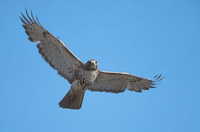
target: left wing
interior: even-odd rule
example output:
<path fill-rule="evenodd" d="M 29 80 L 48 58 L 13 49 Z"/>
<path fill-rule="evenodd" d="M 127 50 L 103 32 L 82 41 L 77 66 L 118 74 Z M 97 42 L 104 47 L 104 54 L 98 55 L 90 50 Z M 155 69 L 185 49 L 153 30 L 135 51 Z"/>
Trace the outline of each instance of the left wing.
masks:
<path fill-rule="evenodd" d="M 89 90 L 94 91 L 101 91 L 117 93 L 125 91 L 126 89 L 137 92 L 142 92 L 142 90 L 148 90 L 149 88 L 153 88 L 156 87 L 152 85 L 157 85 L 154 83 L 160 81 L 165 77 L 161 77 L 161 75 L 157 75 L 151 80 L 143 78 L 126 73 L 120 72 L 106 72 L 100 71 L 99 74 L 94 82 L 89 89 Z"/>
<path fill-rule="evenodd" d="M 23 18 L 20 17 L 21 21 L 23 22 L 23 26 L 27 35 L 29 36 L 28 39 L 33 42 L 38 42 L 37 46 L 39 50 L 39 52 L 48 64 L 58 71 L 58 75 L 59 74 L 66 79 L 71 83 L 72 83 L 78 70 L 84 63 L 77 58 L 65 45 L 65 44 L 50 33 L 42 26 L 36 16 L 36 21 L 33 15 L 31 11 L 31 18 L 29 15 L 26 9 L 26 13 L 27 17 L 25 17 L 22 13 L 22 16 Z"/>

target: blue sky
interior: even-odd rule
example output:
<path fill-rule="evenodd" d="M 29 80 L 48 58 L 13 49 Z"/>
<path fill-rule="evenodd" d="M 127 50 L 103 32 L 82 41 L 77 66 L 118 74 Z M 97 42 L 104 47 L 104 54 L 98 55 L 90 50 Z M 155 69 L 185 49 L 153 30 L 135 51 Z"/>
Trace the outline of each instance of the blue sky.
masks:
<path fill-rule="evenodd" d="M 37 132 L 42 132 L 46 131 L 51 132 L 81 131 L 92 132 L 112 131 L 119 132 L 123 131 L 128 132 L 189 132 L 195 132 L 199 131 L 200 113 L 199 97 L 200 89 L 199 85 L 200 65 L 199 59 L 200 55 L 200 2 L 197 0 L 153 0 L 149 1 L 141 0 L 106 0 L 96 1 L 88 0 L 82 1 L 76 0 L 72 1 L 64 0 L 22 0 L 18 1 L 10 0 L 5 1 L 1 1 L 0 8 L 1 17 L 0 26 L 1 45 L 0 52 L 1 59 L 0 94 L 1 92 L 0 101 L 1 106 L 0 113 L 0 131 L 3 132 Z M 126 91 L 124 93 L 116 94 L 86 91 L 82 107 L 79 111 L 59 108 L 58 103 L 67 92 L 70 87 L 69 83 L 63 78 L 45 62 L 37 51 L 36 44 L 29 42 L 22 26 L 22 23 L 19 18 L 20 12 L 24 12 L 26 8 L 32 10 L 38 17 L 42 25 L 55 36 L 60 38 L 75 55 L 84 62 L 90 59 L 97 59 L 99 64 L 99 69 L 107 71 L 126 72 L 139 76 L 151 79 L 154 75 L 162 73 L 166 77 L 156 89 L 152 89 L 141 93 Z"/>

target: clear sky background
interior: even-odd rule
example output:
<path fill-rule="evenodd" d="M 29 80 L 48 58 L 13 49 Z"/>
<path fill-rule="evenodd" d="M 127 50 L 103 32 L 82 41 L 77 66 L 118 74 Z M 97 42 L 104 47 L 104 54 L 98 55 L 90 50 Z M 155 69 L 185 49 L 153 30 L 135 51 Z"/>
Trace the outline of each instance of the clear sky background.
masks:
<path fill-rule="evenodd" d="M 200 80 L 200 2 L 197 0 L 153 0 L 149 1 L 143 0 L 103 0 L 99 1 L 91 0 L 76 0 L 72 1 L 66 0 L 1 0 L 0 9 L 1 18 L 0 25 L 1 46 L 0 51 L 1 60 L 0 68 L 1 72 L 0 81 L 0 131 L 5 132 L 105 132 L 200 132 L 200 88 L 199 84 Z M 29 41 L 22 27 L 22 23 L 19 18 L 21 12 L 25 12 L 25 8 L 32 10 L 38 17 L 42 25 L 49 31 L 64 42 L 69 49 L 80 59 L 84 62 L 90 59 L 97 59 L 99 64 L 99 69 L 107 71 L 126 72 L 139 76 L 147 78 L 151 78 L 157 74 L 162 74 L 166 77 L 157 88 L 139 93 L 125 91 L 124 93 L 116 94 L 86 91 L 82 107 L 80 110 L 71 110 L 59 108 L 58 103 L 70 88 L 70 84 L 63 78 L 45 62 L 37 51 L 36 44 Z"/>

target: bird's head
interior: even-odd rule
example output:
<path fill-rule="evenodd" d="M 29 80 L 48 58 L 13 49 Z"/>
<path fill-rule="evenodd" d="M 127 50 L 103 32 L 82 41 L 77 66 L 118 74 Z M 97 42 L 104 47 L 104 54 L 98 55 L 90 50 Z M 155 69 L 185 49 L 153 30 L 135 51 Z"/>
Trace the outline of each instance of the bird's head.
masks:
<path fill-rule="evenodd" d="M 97 70 L 98 66 L 98 64 L 96 60 L 88 60 L 88 61 L 85 65 L 85 69 L 88 70 Z"/>

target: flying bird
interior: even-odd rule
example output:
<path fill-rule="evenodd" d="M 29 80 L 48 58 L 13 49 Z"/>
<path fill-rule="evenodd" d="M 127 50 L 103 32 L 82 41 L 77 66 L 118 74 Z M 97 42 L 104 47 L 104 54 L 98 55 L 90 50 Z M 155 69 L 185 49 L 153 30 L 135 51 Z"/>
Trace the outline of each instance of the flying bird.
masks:
<path fill-rule="evenodd" d="M 108 72 L 99 70 L 97 61 L 93 59 L 89 60 L 85 63 L 81 61 L 66 47 L 64 43 L 49 32 L 41 25 L 37 17 L 38 16 L 34 17 L 32 11 L 30 16 L 26 9 L 26 16 L 22 13 L 20 18 L 23 23 L 23 26 L 27 35 L 28 35 L 28 39 L 32 42 L 37 42 L 37 47 L 40 53 L 47 63 L 56 70 L 57 70 L 58 74 L 67 79 L 71 86 L 70 90 L 68 92 L 59 103 L 59 106 L 63 108 L 74 109 L 80 109 L 82 105 L 84 94 L 86 90 L 96 91 L 100 91 L 116 93 L 124 92 L 127 89 L 131 91 L 140 92 L 143 90 L 147 90 L 150 88 L 154 88 L 157 83 L 155 82 L 161 81 L 164 77 L 161 75 L 157 75 L 151 79 L 147 79 L 123 72 Z"/>

